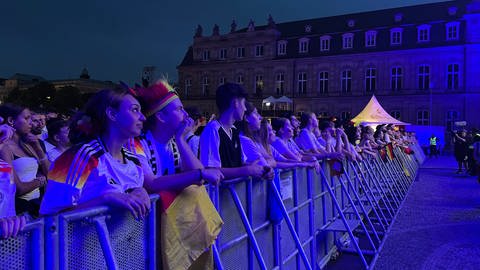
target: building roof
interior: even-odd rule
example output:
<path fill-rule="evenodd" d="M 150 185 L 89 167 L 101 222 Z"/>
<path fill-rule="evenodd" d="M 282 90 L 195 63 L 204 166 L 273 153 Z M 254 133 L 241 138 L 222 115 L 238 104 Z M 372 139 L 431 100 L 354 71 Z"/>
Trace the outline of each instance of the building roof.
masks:
<path fill-rule="evenodd" d="M 450 20 L 461 17 L 465 12 L 465 4 L 472 1 L 462 0 L 417 5 L 357 13 L 295 21 L 282 23 L 277 24 L 277 29 L 282 33 L 280 38 L 288 38 L 309 35 L 319 35 L 335 33 L 343 33 L 375 28 L 382 27 L 390 27 L 413 24 L 420 24 L 433 21 L 444 20 Z M 451 7 L 457 7 L 456 15 L 449 15 L 447 9 Z M 264 30 L 269 26 L 264 25 L 255 27 L 255 30 Z M 311 32 L 306 34 L 305 29 L 307 25 L 311 25 Z M 402 19 L 398 22 L 395 22 L 395 15 L 401 15 Z M 236 32 L 246 32 L 248 28 L 242 28 Z M 349 26 L 348 22 L 354 20 L 354 26 Z"/>
<path fill-rule="evenodd" d="M 20 73 L 16 73 L 8 79 L 13 80 L 18 80 L 23 81 L 36 82 L 45 81 L 45 79 L 43 77 L 35 75 L 25 74 Z"/>
<path fill-rule="evenodd" d="M 387 38 L 391 29 L 395 27 L 414 28 L 418 25 L 460 20 L 466 12 L 466 6 L 471 0 L 450 1 L 403 7 L 356 13 L 288 22 L 276 24 L 276 29 L 281 33 L 277 40 L 289 40 L 286 54 L 273 57 L 277 59 L 312 57 L 340 54 L 345 54 L 375 51 L 392 50 Z M 369 30 L 377 30 L 380 37 L 375 48 L 366 48 L 360 44 L 361 38 L 355 38 L 353 49 L 343 51 L 341 47 L 341 34 L 348 33 L 363 32 Z M 404 42 L 394 49 L 409 49 L 421 47 L 433 47 L 443 45 L 445 41 L 442 37 L 444 30 L 443 25 L 435 25 L 432 29 L 431 42 L 421 44 Z M 299 54 L 296 39 L 303 37 L 311 37 L 315 39 L 310 44 L 309 53 Z M 331 49 L 326 52 L 320 52 L 320 42 L 316 39 L 323 35 L 332 35 Z M 195 64 L 192 45 L 190 46 L 179 66 L 187 66 Z M 406 29 L 403 35 L 406 40 L 416 40 L 416 29 Z M 271 26 L 267 25 L 255 26 L 255 31 L 267 30 Z M 233 33 L 243 33 L 248 31 L 247 27 Z M 449 42 L 454 45 L 462 42 L 463 31 L 461 37 L 457 42 Z M 305 32 L 308 25 L 310 32 Z M 353 22 L 353 26 L 348 24 Z M 452 10 L 456 11 L 450 14 Z"/>

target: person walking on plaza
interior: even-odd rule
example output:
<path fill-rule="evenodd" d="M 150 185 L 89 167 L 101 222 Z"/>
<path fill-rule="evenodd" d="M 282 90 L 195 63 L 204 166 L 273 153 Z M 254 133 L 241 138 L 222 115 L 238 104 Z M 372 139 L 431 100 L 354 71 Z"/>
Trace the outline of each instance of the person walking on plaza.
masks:
<path fill-rule="evenodd" d="M 467 170 L 467 147 L 466 132 L 467 131 L 463 130 L 462 131 L 458 131 L 455 133 L 453 133 L 454 148 L 454 152 L 455 158 L 458 164 L 458 167 L 457 174 L 462 173 L 462 168 L 466 168 L 464 169 Z"/>
<path fill-rule="evenodd" d="M 438 157 L 438 151 L 437 147 L 438 139 L 433 133 L 429 140 L 430 147 L 429 156 L 430 158 L 434 156 L 437 157 Z"/>
<path fill-rule="evenodd" d="M 476 173 L 478 182 L 480 183 L 480 133 L 479 135 L 478 133 L 474 135 L 473 152 L 473 156 L 475 161 L 476 169 Z"/>

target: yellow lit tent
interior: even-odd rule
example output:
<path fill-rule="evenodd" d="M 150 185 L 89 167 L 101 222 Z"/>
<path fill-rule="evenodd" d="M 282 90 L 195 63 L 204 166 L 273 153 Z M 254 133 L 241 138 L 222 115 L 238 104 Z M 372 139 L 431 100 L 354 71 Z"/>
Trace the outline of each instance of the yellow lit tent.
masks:
<path fill-rule="evenodd" d="M 409 123 L 405 123 L 396 119 L 387 113 L 380 104 L 373 94 L 372 97 L 368 103 L 362 111 L 355 117 L 351 120 L 357 125 L 361 124 L 374 125 L 385 124 L 406 125 L 410 125 Z"/>

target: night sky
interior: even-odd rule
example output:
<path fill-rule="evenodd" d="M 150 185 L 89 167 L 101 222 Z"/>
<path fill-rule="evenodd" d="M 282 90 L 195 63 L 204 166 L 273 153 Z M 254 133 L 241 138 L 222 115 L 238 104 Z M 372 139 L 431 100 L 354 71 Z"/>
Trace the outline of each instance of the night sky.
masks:
<path fill-rule="evenodd" d="M 139 82 L 143 66 L 156 65 L 158 70 L 174 81 L 177 76 L 176 67 L 181 61 L 188 47 L 192 42 L 194 31 L 197 24 L 202 24 L 204 35 L 211 35 L 213 24 L 218 23 L 221 34 L 228 32 L 232 19 L 235 18 L 239 29 L 246 27 L 250 19 L 254 20 L 256 25 L 265 25 L 269 13 L 277 23 L 290 21 L 427 3 L 440 1 L 416 0 L 339 0 L 335 1 L 317 0 L 286 0 L 266 1 L 260 0 L 236 1 L 215 0 L 209 1 L 180 1 L 143 0 L 139 1 L 109 0 L 60 1 L 16 0 L 10 1 L 2 0 L 0 19 L 0 78 L 7 78 L 18 72 L 42 76 L 48 80 L 78 78 L 84 66 L 88 69 L 93 79 L 118 81 L 123 80 L 130 83 Z"/>

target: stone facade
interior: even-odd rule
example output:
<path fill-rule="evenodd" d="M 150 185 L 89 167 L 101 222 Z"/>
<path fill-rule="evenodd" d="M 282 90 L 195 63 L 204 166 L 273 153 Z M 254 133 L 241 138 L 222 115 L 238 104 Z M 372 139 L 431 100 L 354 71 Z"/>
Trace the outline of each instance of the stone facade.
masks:
<path fill-rule="evenodd" d="M 276 24 L 270 17 L 267 25 L 255 26 L 251 23 L 247 28 L 225 34 L 205 36 L 198 32 L 178 69 L 179 75 L 179 92 L 186 104 L 198 106 L 204 112 L 215 112 L 214 94 L 218 85 L 227 81 L 243 83 L 257 106 L 264 97 L 285 95 L 293 99 L 295 112 L 309 111 L 342 117 L 354 116 L 360 112 L 374 93 L 385 109 L 401 120 L 412 124 L 449 126 L 455 121 L 466 120 L 470 126 L 480 127 L 480 119 L 477 115 L 480 102 L 480 82 L 477 78 L 480 73 L 480 0 L 469 1 L 453 1 L 338 16 Z"/>

